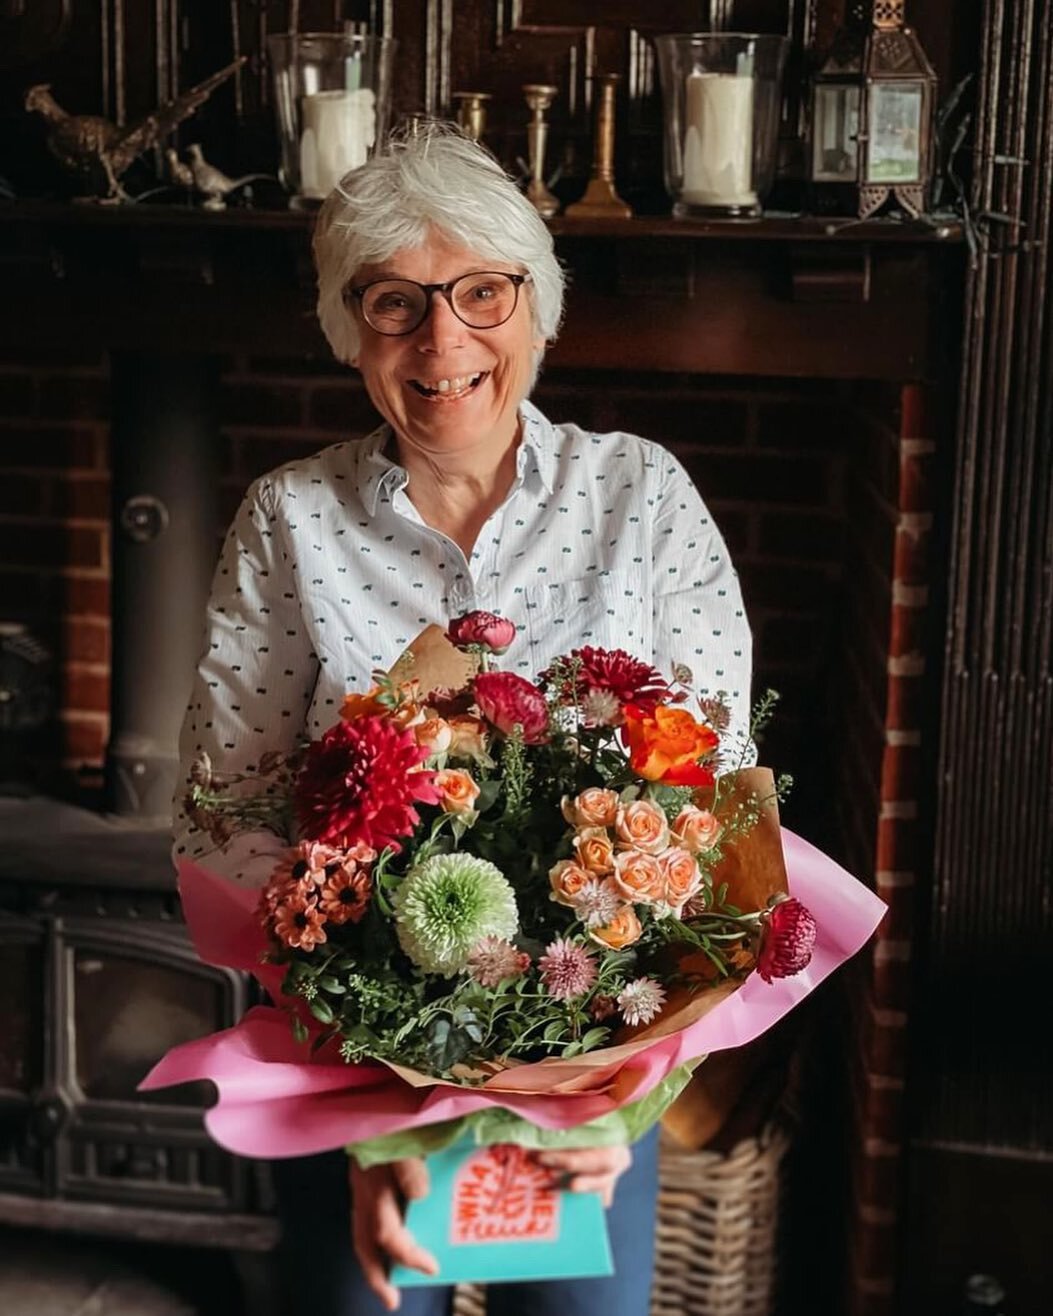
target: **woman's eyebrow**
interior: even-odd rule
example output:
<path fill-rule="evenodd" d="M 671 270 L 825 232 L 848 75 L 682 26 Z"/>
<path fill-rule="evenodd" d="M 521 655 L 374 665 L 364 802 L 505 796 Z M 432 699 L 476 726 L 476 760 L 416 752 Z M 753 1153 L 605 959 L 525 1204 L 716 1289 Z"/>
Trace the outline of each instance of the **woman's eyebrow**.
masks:
<path fill-rule="evenodd" d="M 394 280 L 418 283 L 425 283 L 390 268 L 381 268 L 372 274 L 366 282 L 373 282 L 381 280 Z M 456 279 L 469 274 L 488 272 L 509 274 L 518 272 L 513 270 L 502 270 L 491 264 L 484 264 L 480 263 L 463 270 L 451 279 L 441 282 L 452 282 Z M 357 287 L 362 281 L 357 276 L 354 281 Z"/>

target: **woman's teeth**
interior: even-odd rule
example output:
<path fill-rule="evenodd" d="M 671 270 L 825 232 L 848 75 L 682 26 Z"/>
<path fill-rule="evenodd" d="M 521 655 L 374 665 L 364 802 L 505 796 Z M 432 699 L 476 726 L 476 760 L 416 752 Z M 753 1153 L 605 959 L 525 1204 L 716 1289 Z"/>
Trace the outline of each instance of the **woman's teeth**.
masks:
<path fill-rule="evenodd" d="M 434 380 L 427 383 L 417 380 L 411 381 L 416 390 L 425 396 L 431 398 L 440 397 L 447 401 L 465 395 L 480 382 L 485 372 L 481 372 L 477 374 Z"/>

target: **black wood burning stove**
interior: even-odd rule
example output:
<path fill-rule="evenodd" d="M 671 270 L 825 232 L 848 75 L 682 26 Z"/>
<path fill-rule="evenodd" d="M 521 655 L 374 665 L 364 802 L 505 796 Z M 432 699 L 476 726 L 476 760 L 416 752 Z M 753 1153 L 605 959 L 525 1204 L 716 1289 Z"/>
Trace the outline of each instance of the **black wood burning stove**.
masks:
<path fill-rule="evenodd" d="M 138 1094 L 135 1087 L 148 1068 L 170 1046 L 232 1023 L 248 1004 L 249 987 L 239 974 L 199 964 L 181 923 L 161 832 L 134 828 L 50 800 L 0 800 L 0 828 L 17 861 L 6 861 L 0 881 L 0 993 L 7 1022 L 0 1036 L 0 1219 L 9 1223 L 73 1228 L 174 1241 L 268 1248 L 275 1237 L 258 1168 L 225 1155 L 209 1143 L 200 1113 L 214 1098 L 209 1084 L 193 1084 L 162 1094 Z"/>
<path fill-rule="evenodd" d="M 158 1094 L 139 1094 L 135 1086 L 171 1045 L 232 1025 L 249 1005 L 255 987 L 241 975 L 199 963 L 182 924 L 169 851 L 170 800 L 177 780 L 176 738 L 197 653 L 204 603 L 215 555 L 216 443 L 213 364 L 205 358 L 124 356 L 113 368 L 114 630 L 112 723 L 107 768 L 107 812 L 99 813 L 37 795 L 0 797 L 0 1222 L 179 1244 L 227 1247 L 245 1258 L 267 1252 L 276 1239 L 264 1167 L 223 1154 L 206 1136 L 201 1113 L 215 1098 L 210 1084 L 195 1084 Z M 256 1313 L 270 1311 L 263 1267 L 243 1264 Z"/>

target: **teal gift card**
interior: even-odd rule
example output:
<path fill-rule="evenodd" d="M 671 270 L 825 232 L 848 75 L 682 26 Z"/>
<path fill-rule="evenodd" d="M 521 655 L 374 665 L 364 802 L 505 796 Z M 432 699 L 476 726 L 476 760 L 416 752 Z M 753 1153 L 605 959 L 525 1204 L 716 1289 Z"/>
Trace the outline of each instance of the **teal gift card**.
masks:
<path fill-rule="evenodd" d="M 434 1255 L 441 1269 L 434 1278 L 397 1264 L 390 1278 L 399 1287 L 468 1282 L 488 1283 L 610 1275 L 613 1271 L 604 1210 L 598 1194 L 573 1193 L 551 1188 L 551 1172 L 538 1165 L 524 1148 L 508 1144 L 480 1147 L 466 1138 L 426 1158 L 432 1184 L 428 1196 L 408 1204 L 406 1224 L 419 1243 Z"/>

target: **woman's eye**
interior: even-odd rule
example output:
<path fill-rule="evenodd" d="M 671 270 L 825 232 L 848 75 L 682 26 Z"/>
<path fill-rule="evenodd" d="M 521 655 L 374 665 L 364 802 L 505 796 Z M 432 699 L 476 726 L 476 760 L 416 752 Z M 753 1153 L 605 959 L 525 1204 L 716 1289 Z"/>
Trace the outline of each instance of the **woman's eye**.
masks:
<path fill-rule="evenodd" d="M 381 296 L 375 301 L 375 310 L 381 313 L 393 313 L 403 311 L 408 307 L 408 300 L 403 294 L 389 293 Z"/>
<path fill-rule="evenodd" d="M 498 289 L 496 285 L 491 283 L 475 285 L 471 290 L 470 296 L 475 300 L 485 301 L 493 298 L 498 293 Z"/>

